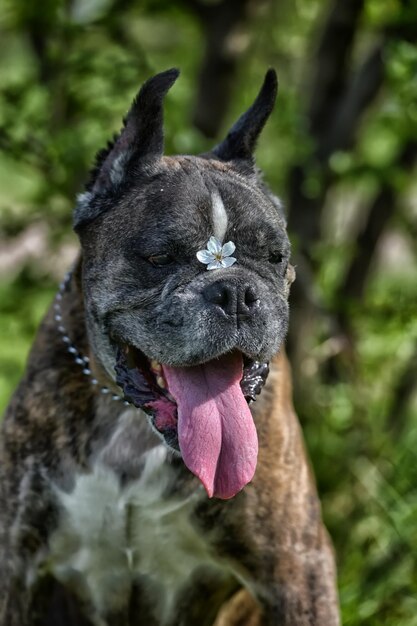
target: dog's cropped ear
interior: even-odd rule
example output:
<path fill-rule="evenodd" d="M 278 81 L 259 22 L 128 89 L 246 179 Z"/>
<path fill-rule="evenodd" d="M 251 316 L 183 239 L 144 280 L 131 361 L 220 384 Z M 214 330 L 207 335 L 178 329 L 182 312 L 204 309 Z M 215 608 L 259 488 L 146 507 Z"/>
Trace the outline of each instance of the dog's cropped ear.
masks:
<path fill-rule="evenodd" d="M 95 166 L 91 173 L 90 179 L 86 186 L 87 191 L 79 196 L 74 215 L 74 227 L 77 228 L 80 224 L 94 219 L 99 212 L 91 207 L 91 200 L 96 196 L 102 196 L 108 192 L 116 189 L 124 180 L 130 164 L 138 164 L 145 160 L 159 159 L 163 153 L 164 144 L 163 121 L 163 101 L 164 97 L 179 75 L 179 71 L 174 68 L 156 75 L 145 82 L 134 100 L 130 109 L 124 121 L 124 126 L 113 142 L 109 143 L 108 147 L 97 154 Z"/>
<path fill-rule="evenodd" d="M 145 82 L 134 100 L 130 109 L 124 121 L 124 127 L 110 149 L 105 151 L 105 155 L 101 157 L 96 177 L 94 181 L 92 191 L 100 191 L 100 187 L 116 182 L 123 176 L 123 165 L 133 158 L 137 161 L 146 158 L 160 158 L 163 153 L 164 144 L 163 127 L 163 101 L 164 97 L 179 75 L 179 71 L 174 68 L 156 75 Z"/>
<path fill-rule="evenodd" d="M 270 68 L 265 75 L 263 84 L 256 99 L 252 105 L 238 120 L 229 132 L 225 140 L 213 149 L 212 152 L 218 159 L 225 161 L 244 160 L 253 163 L 253 154 L 257 140 L 267 120 L 273 109 L 276 98 L 278 85 L 276 71 Z"/>

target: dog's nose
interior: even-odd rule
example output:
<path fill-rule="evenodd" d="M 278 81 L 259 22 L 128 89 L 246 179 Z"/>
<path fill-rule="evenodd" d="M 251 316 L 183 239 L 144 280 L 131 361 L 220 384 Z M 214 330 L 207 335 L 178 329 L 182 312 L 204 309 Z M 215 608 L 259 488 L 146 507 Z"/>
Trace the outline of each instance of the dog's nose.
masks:
<path fill-rule="evenodd" d="M 249 285 L 237 285 L 224 280 L 220 280 L 206 287 L 203 291 L 203 297 L 209 303 L 219 306 L 227 315 L 248 316 L 252 315 L 255 311 L 259 302 L 258 296 L 254 288 Z"/>

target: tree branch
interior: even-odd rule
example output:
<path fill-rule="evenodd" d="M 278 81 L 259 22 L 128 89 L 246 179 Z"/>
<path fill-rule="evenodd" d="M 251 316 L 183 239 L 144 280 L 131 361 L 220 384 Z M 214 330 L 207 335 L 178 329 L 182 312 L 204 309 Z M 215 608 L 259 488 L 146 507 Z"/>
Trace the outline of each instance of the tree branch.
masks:
<path fill-rule="evenodd" d="M 236 73 L 238 60 L 241 52 L 237 46 L 233 44 L 233 37 L 246 21 L 251 0 L 225 0 L 211 4 L 204 4 L 195 0 L 184 0 L 185 4 L 197 15 L 202 25 L 205 38 L 205 52 L 198 80 L 198 88 L 196 102 L 194 107 L 193 120 L 196 127 L 207 137 L 213 138 L 217 135 L 226 114 Z"/>
<path fill-rule="evenodd" d="M 405 417 L 407 406 L 416 387 L 417 382 L 417 341 L 415 341 L 411 355 L 402 370 L 394 388 L 392 400 L 387 419 L 387 428 L 398 438 L 402 433 L 406 424 Z"/>
<path fill-rule="evenodd" d="M 357 72 L 352 78 L 349 85 L 340 101 L 338 109 L 334 116 L 333 123 L 328 123 L 328 132 L 323 136 L 320 144 L 317 149 L 317 157 L 321 160 L 327 159 L 337 150 L 348 150 L 355 144 L 355 136 L 362 114 L 375 98 L 382 86 L 384 75 L 383 50 L 383 44 L 378 44 L 371 52 Z"/>
<path fill-rule="evenodd" d="M 345 312 L 345 303 L 352 299 L 360 300 L 363 296 L 371 264 L 378 241 L 387 224 L 397 209 L 396 196 L 396 191 L 392 184 L 390 179 L 384 181 L 370 209 L 367 221 L 362 231 L 358 237 L 356 251 L 351 263 L 346 272 L 345 277 L 335 295 L 337 301 L 341 303 L 339 314 L 339 322 L 343 328 L 348 325 Z M 398 159 L 397 166 L 402 172 L 411 170 L 414 166 L 417 159 L 417 141 L 411 139 L 404 147 Z"/>
<path fill-rule="evenodd" d="M 315 66 L 316 70 L 311 89 L 311 101 L 309 111 L 310 130 L 312 135 L 318 143 L 327 135 L 329 124 L 334 120 L 343 94 L 346 86 L 349 62 L 357 28 L 365 0 L 335 0 L 325 25 L 316 55 Z"/>

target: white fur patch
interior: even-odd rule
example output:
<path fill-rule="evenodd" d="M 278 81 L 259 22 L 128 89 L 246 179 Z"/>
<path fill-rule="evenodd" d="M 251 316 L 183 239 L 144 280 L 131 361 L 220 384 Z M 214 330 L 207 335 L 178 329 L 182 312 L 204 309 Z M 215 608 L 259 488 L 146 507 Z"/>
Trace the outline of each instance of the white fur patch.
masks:
<path fill-rule="evenodd" d="M 86 192 L 77 195 L 77 200 L 74 211 L 74 222 L 75 224 L 82 219 L 83 215 L 88 215 L 90 207 L 90 202 L 93 196 L 91 192 L 86 191 Z"/>
<path fill-rule="evenodd" d="M 81 210 L 86 210 L 88 207 L 92 197 L 92 193 L 87 191 L 86 192 L 78 194 L 77 197 L 77 203 Z"/>
<path fill-rule="evenodd" d="M 111 166 L 110 173 L 110 179 L 112 184 L 116 185 L 121 183 L 124 177 L 126 164 L 131 156 L 131 150 L 126 150 L 128 151 L 123 152 L 118 156 L 114 160 Z"/>
<path fill-rule="evenodd" d="M 78 476 L 72 493 L 56 491 L 62 507 L 59 527 L 51 539 L 49 562 L 52 571 L 59 580 L 74 587 L 87 600 L 92 599 L 97 612 L 91 617 L 99 625 L 106 613 L 127 605 L 132 583 L 138 575 L 145 576 L 150 587 L 157 591 L 159 618 L 161 626 L 169 621 L 177 595 L 192 578 L 196 569 L 202 565 L 218 567 L 211 557 L 207 541 L 191 524 L 190 517 L 200 491 L 187 498 L 163 496 L 174 477 L 170 465 L 166 461 L 167 450 L 162 444 L 145 453 L 144 472 L 138 480 L 123 488 L 114 472 L 98 460 L 91 473 Z"/>
<path fill-rule="evenodd" d="M 222 243 L 227 230 L 228 224 L 228 219 L 226 211 L 220 194 L 217 191 L 212 193 L 212 207 L 213 229 L 214 236 Z"/>

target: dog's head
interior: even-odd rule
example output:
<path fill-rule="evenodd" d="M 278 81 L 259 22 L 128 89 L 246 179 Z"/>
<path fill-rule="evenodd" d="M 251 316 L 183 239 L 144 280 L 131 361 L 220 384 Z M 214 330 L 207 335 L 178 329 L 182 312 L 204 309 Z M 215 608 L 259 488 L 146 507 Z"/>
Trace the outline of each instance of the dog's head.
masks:
<path fill-rule="evenodd" d="M 201 479 L 210 496 L 231 497 L 252 478 L 256 465 L 257 447 L 256 431 L 247 402 L 261 389 L 267 374 L 267 362 L 277 351 L 284 338 L 288 322 L 287 296 L 291 273 L 289 262 L 290 247 L 280 204 L 261 181 L 253 161 L 254 145 L 273 107 L 277 88 L 275 71 L 269 70 L 255 102 L 230 131 L 226 139 L 209 153 L 199 156 L 163 157 L 162 100 L 179 73 L 174 69 L 154 76 L 144 84 L 127 115 L 123 130 L 111 145 L 99 155 L 86 192 L 80 196 L 75 212 L 75 227 L 82 244 L 84 290 L 89 337 L 96 357 L 123 389 L 126 397 L 149 414 L 151 423 L 169 446 L 180 451 L 187 467 Z"/>

